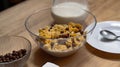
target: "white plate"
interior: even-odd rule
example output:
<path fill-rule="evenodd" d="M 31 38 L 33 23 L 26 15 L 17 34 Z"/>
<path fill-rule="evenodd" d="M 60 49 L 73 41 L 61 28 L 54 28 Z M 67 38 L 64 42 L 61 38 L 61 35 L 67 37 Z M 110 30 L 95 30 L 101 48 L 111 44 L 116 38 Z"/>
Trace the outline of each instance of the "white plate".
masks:
<path fill-rule="evenodd" d="M 96 27 L 92 33 L 91 35 L 91 33 L 87 34 L 87 39 L 86 39 L 88 43 L 89 44 L 93 47 L 99 50 L 111 53 L 120 54 L 120 41 L 115 40 L 117 41 L 106 41 L 102 40 L 102 36 L 100 35 L 100 31 L 105 29 L 108 30 L 112 31 L 113 32 L 117 35 L 120 36 L 120 21 L 105 21 L 97 23 Z M 87 27 L 86 30 L 89 30 L 91 27 L 91 25 Z"/>

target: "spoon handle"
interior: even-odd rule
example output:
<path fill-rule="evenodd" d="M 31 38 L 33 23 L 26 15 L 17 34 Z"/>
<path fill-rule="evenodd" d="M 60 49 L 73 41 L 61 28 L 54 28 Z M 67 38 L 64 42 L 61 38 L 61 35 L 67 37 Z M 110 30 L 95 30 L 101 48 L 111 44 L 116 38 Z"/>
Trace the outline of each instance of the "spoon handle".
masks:
<path fill-rule="evenodd" d="M 119 40 L 120 40 L 120 36 L 117 36 L 116 39 Z"/>

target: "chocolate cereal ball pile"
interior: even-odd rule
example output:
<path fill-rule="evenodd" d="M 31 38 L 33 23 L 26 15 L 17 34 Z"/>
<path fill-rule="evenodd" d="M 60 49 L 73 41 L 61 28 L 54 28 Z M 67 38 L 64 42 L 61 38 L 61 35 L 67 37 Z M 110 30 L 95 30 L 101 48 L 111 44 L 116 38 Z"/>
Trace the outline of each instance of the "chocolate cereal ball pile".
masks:
<path fill-rule="evenodd" d="M 22 50 L 15 51 L 15 50 L 11 52 L 13 53 L 8 53 L 4 55 L 0 55 L 0 63 L 13 61 L 18 59 L 21 58 L 26 55 L 26 49 L 20 49 Z"/>

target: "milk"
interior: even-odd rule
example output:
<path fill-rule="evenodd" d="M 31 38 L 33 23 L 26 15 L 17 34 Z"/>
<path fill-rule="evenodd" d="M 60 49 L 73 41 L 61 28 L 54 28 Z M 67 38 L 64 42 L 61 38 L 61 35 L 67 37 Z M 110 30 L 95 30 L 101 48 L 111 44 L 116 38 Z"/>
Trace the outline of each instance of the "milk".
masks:
<path fill-rule="evenodd" d="M 82 9 L 88 10 L 87 6 L 85 5 L 80 4 L 75 2 L 63 2 L 65 3 L 61 3 L 52 7 L 52 12 L 53 18 L 54 18 L 56 23 L 66 23 L 71 21 L 76 22 L 80 22 L 84 20 L 85 20 L 85 19 L 87 15 L 86 11 L 85 11 Z"/>

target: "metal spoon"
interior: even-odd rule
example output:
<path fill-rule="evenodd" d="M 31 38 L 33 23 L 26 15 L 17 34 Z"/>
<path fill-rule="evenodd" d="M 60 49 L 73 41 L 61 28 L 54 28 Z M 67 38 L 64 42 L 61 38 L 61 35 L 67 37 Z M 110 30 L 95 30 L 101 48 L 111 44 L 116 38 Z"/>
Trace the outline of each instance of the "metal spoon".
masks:
<path fill-rule="evenodd" d="M 112 32 L 107 30 L 101 30 L 100 33 L 105 39 L 110 40 L 120 40 L 120 36 L 118 36 Z"/>

